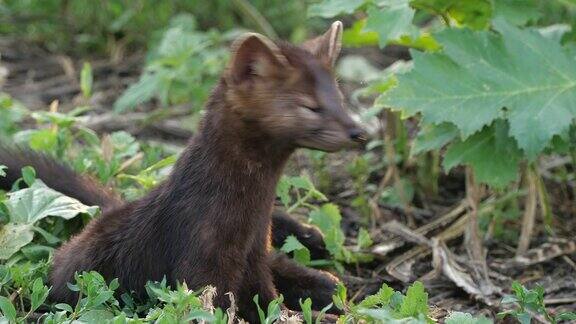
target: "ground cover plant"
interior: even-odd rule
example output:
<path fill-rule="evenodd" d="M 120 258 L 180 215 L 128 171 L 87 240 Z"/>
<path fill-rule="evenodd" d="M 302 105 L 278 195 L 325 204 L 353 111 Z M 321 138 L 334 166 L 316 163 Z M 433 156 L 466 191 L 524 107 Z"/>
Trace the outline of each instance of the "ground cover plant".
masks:
<path fill-rule="evenodd" d="M 576 145 L 576 2 L 569 0 L 492 0 L 472 1 L 430 0 L 216 1 L 205 7 L 182 1 L 160 1 L 152 7 L 147 1 L 110 1 L 84 6 L 82 1 L 0 1 L 0 142 L 22 145 L 69 163 L 73 168 L 118 191 L 127 201 L 141 196 L 164 179 L 203 113 L 201 108 L 227 61 L 229 43 L 245 29 L 298 42 L 319 32 L 335 18 L 344 21 L 344 53 L 336 68 L 348 103 L 370 131 L 371 140 L 362 152 L 326 153 L 302 150 L 293 158 L 277 189 L 277 206 L 321 231 L 330 257 L 318 260 L 293 236 L 288 237 L 280 250 L 305 266 L 330 270 L 344 281 L 333 294 L 333 305 L 342 311 L 339 323 L 516 323 L 569 323 L 576 320 Z M 107 282 L 96 272 L 78 273 L 68 289 L 81 292 L 77 304 L 60 304 L 46 300 L 50 288 L 47 278 L 53 251 L 101 213 L 98 207 L 85 205 L 46 186 L 28 166 L 10 191 L 0 193 L 0 323 L 101 323 L 180 322 L 231 323 L 239 320 L 234 305 L 228 309 L 213 308 L 214 287 L 193 291 L 184 283 L 170 288 L 165 281 L 146 284 L 147 298 L 116 294 L 118 281 Z M 282 296 L 269 305 L 261 305 L 254 295 L 262 323 L 289 322 L 319 323 L 323 318 L 313 318 L 311 300 L 301 300 L 299 315 L 281 311 Z M 6 170 L 0 163 L 0 178 Z"/>

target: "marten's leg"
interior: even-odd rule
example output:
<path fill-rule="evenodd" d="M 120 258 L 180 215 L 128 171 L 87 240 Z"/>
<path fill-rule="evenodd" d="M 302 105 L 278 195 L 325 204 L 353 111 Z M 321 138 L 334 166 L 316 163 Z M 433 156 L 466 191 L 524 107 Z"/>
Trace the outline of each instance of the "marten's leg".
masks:
<path fill-rule="evenodd" d="M 273 280 L 266 251 L 256 247 L 250 254 L 248 258 L 248 266 L 245 271 L 242 285 L 238 299 L 239 312 L 241 317 L 251 323 L 259 323 L 259 318 L 256 305 L 253 300 L 254 296 L 258 294 L 258 303 L 262 309 L 267 309 L 269 303 L 278 296 Z"/>
<path fill-rule="evenodd" d="M 289 309 L 296 310 L 300 310 L 299 299 L 303 301 L 307 298 L 311 298 L 312 302 L 312 308 L 315 310 L 321 310 L 332 302 L 332 298 L 339 280 L 333 275 L 328 272 L 305 267 L 290 259 L 287 255 L 279 253 L 272 253 L 270 256 L 270 265 L 274 279 L 274 283 L 278 292 L 284 296 L 284 302 Z M 337 309 L 333 307 L 327 312 L 336 314 L 339 313 Z"/>
<path fill-rule="evenodd" d="M 216 288 L 216 296 L 214 299 L 214 306 L 225 310 L 230 307 L 230 298 L 226 293 L 232 293 L 235 298 L 239 295 L 248 263 L 242 255 L 233 249 L 225 249 L 221 245 L 212 247 L 214 252 L 208 253 L 202 258 L 193 259 L 185 257 L 177 264 L 172 274 L 172 280 L 180 282 L 186 282 L 187 286 L 193 289 L 201 289 L 209 285 Z"/>
<path fill-rule="evenodd" d="M 293 235 L 305 246 L 310 250 L 312 259 L 325 259 L 329 257 L 329 254 L 325 246 L 321 232 L 316 227 L 304 224 L 296 220 L 288 214 L 278 209 L 275 209 L 272 214 L 272 243 L 274 247 L 279 248 L 283 245 L 286 239 L 289 235 Z"/>

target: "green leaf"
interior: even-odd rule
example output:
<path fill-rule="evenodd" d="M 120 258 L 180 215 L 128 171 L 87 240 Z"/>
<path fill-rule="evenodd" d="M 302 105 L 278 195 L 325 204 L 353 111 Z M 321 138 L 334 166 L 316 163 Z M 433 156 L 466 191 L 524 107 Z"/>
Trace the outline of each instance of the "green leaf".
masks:
<path fill-rule="evenodd" d="M 531 324 L 531 320 L 532 318 L 531 314 L 530 314 L 526 312 L 524 312 L 516 314 L 516 317 L 521 324 Z"/>
<path fill-rule="evenodd" d="M 290 195 L 291 184 L 286 176 L 282 176 L 276 187 L 276 194 L 280 199 L 283 205 L 287 208 L 292 201 L 292 197 Z"/>
<path fill-rule="evenodd" d="M 483 316 L 477 317 L 479 318 L 474 318 L 471 314 L 459 312 L 453 312 L 446 318 L 445 323 L 448 324 L 491 324 L 494 322 L 493 321 Z"/>
<path fill-rule="evenodd" d="M 336 292 L 333 296 L 333 300 L 334 304 L 338 309 L 343 310 L 346 308 L 347 302 L 347 288 L 340 281 L 337 285 Z"/>
<path fill-rule="evenodd" d="M 270 302 L 267 308 L 267 313 L 264 312 L 260 306 L 259 301 L 258 295 L 254 295 L 253 301 L 256 305 L 260 321 L 260 323 L 265 324 L 271 324 L 276 322 L 280 316 L 281 311 L 280 306 L 283 301 L 283 296 L 281 295 L 277 298 Z"/>
<path fill-rule="evenodd" d="M 324 235 L 324 241 L 325 241 L 327 250 L 338 259 L 344 258 L 343 254 L 345 250 L 343 246 L 345 241 L 345 237 L 340 227 L 341 215 L 338 207 L 333 204 L 324 204 L 320 209 L 312 211 L 309 216 L 311 223 L 317 226 Z"/>
<path fill-rule="evenodd" d="M 326 313 L 333 307 L 333 303 L 331 303 L 327 305 L 316 314 L 316 319 L 314 323 L 315 324 L 319 324 L 324 323 L 323 319 L 324 319 Z"/>
<path fill-rule="evenodd" d="M 114 314 L 111 312 L 107 310 L 98 310 L 92 309 L 94 310 L 89 310 L 81 316 L 80 315 L 79 321 L 89 324 L 96 324 L 105 322 L 114 318 Z"/>
<path fill-rule="evenodd" d="M 85 206 L 77 200 L 66 196 L 49 188 L 40 180 L 37 180 L 28 188 L 24 189 L 8 194 L 8 200 L 4 202 L 9 214 L 9 223 L 0 228 L 0 259 L 7 259 L 21 248 L 31 242 L 33 238 L 35 228 L 33 225 L 38 221 L 49 216 L 62 217 L 60 218 L 69 219 L 81 214 L 87 214 L 94 216 L 98 210 L 98 207 L 94 207 Z"/>
<path fill-rule="evenodd" d="M 422 283 L 417 281 L 407 289 L 406 296 L 405 297 L 400 308 L 400 313 L 402 317 L 417 317 L 422 314 L 422 315 L 427 316 L 428 314 L 428 295 L 426 292 Z"/>
<path fill-rule="evenodd" d="M 45 301 L 48 296 L 49 292 L 49 288 L 44 285 L 42 279 L 40 278 L 36 278 L 32 285 L 31 302 L 31 310 L 32 312 L 38 309 Z"/>
<path fill-rule="evenodd" d="M 143 173 L 150 173 L 154 171 L 159 170 L 172 165 L 176 162 L 177 158 L 177 155 L 172 155 L 170 156 L 165 158 L 159 161 L 142 171 L 140 172 Z"/>
<path fill-rule="evenodd" d="M 368 231 L 364 228 L 360 228 L 360 230 L 358 236 L 358 243 L 357 243 L 359 248 L 362 249 L 370 247 L 373 243 L 373 242 Z"/>
<path fill-rule="evenodd" d="M 8 223 L 0 226 L 0 260 L 5 260 L 11 257 L 14 253 L 18 252 L 21 248 L 31 242 L 33 239 L 34 234 L 29 224 Z"/>
<path fill-rule="evenodd" d="M 0 120 L 0 138 L 14 133 L 15 131 L 19 129 L 19 122 L 23 119 L 26 114 L 26 109 L 23 105 L 16 101 L 6 93 L 0 93 L 0 114 L 2 117 Z"/>
<path fill-rule="evenodd" d="M 493 10 L 493 5 L 491 0 L 414 0 L 410 3 L 416 8 L 424 9 L 434 14 L 448 16 L 455 20 L 460 24 L 476 29 L 486 28 L 492 16 Z"/>
<path fill-rule="evenodd" d="M 502 18 L 511 23 L 520 26 L 524 25 L 531 21 L 535 21 L 539 19 L 541 15 L 535 0 L 496 0 L 494 3 L 494 14 L 495 18 Z"/>
<path fill-rule="evenodd" d="M 555 319 L 557 321 L 576 321 L 576 312 L 565 312 L 567 313 L 562 313 L 556 316 Z"/>
<path fill-rule="evenodd" d="M 158 78 L 152 73 L 144 73 L 138 82 L 129 86 L 127 90 L 118 98 L 114 104 L 114 110 L 117 112 L 122 112 L 141 104 L 151 99 L 155 95 L 157 90 L 160 86 L 162 80 Z"/>
<path fill-rule="evenodd" d="M 39 233 L 47 242 L 49 244 L 54 245 L 60 242 L 61 241 L 60 238 L 45 230 L 40 227 L 36 226 L 33 227 L 33 228 L 35 232 Z"/>
<path fill-rule="evenodd" d="M 310 252 L 307 247 L 302 244 L 298 240 L 295 236 L 291 235 L 286 238 L 285 242 L 281 248 L 281 252 L 282 251 L 286 253 L 294 252 L 294 259 L 299 263 L 304 265 L 308 265 L 311 260 Z"/>
<path fill-rule="evenodd" d="M 10 323 L 15 323 L 16 321 L 16 314 L 17 316 L 16 310 L 14 306 L 7 297 L 1 296 L 0 297 L 0 310 L 4 316 L 8 319 Z"/>
<path fill-rule="evenodd" d="M 364 4 L 366 0 L 323 0 L 322 2 L 315 4 L 311 5 L 308 10 L 308 14 L 310 17 L 317 16 L 325 18 L 331 18 L 343 14 L 351 14 L 355 12 L 355 10 Z"/>
<path fill-rule="evenodd" d="M 390 206 L 401 207 L 407 203 L 413 200 L 415 191 L 411 181 L 407 179 L 401 179 L 393 186 L 387 188 L 383 190 L 381 195 L 380 200 L 383 204 Z"/>
<path fill-rule="evenodd" d="M 391 41 L 390 44 L 393 44 L 412 48 L 428 52 L 433 52 L 437 51 L 441 49 L 440 45 L 432 35 L 426 33 L 422 33 L 416 37 L 413 35 L 403 35 L 398 39 Z"/>
<path fill-rule="evenodd" d="M 6 171 L 4 170 L 7 170 L 7 167 L 3 165 L 0 165 L 0 177 L 5 177 L 6 175 Z"/>
<path fill-rule="evenodd" d="M 23 131 L 15 135 L 16 136 L 26 135 L 29 136 L 27 140 L 31 149 L 45 151 L 55 151 L 58 143 L 58 132 L 51 128 L 44 129 Z"/>
<path fill-rule="evenodd" d="M 368 308 L 373 307 L 379 305 L 386 306 L 389 304 L 392 297 L 395 291 L 390 287 L 384 283 L 377 293 L 373 295 L 368 296 L 357 305 L 360 307 Z"/>
<path fill-rule="evenodd" d="M 515 303 L 519 301 L 517 297 L 513 295 L 506 295 L 502 298 L 501 303 L 504 304 Z"/>
<path fill-rule="evenodd" d="M 259 317 L 260 323 L 265 323 L 266 321 L 266 316 L 259 303 L 259 296 L 257 295 L 255 295 L 253 299 L 253 302 L 256 304 L 257 308 L 258 315 Z"/>
<path fill-rule="evenodd" d="M 90 63 L 86 62 L 85 62 L 81 71 L 81 78 L 80 87 L 84 98 L 90 98 L 92 94 L 93 78 L 92 68 Z"/>
<path fill-rule="evenodd" d="M 424 124 L 413 143 L 411 152 L 412 157 L 421 153 L 440 149 L 455 139 L 459 136 L 458 130 L 452 123 L 443 123 L 439 125 L 431 124 Z"/>
<path fill-rule="evenodd" d="M 15 223 L 30 225 L 48 216 L 54 216 L 69 219 L 84 213 L 93 216 L 97 213 L 98 208 L 94 206 L 90 207 L 85 205 L 73 198 L 64 195 L 48 187 L 40 180 L 36 180 L 32 186 L 9 194 L 9 200 L 5 203 L 10 215 L 10 220 Z"/>
<path fill-rule="evenodd" d="M 438 34 L 437 38 L 444 47 L 443 54 L 424 54 L 413 52 L 414 68 L 411 72 L 399 76 L 399 86 L 386 94 L 379 102 L 402 110 L 405 116 L 422 112 L 424 124 L 437 124 L 449 122 L 457 126 L 465 138 L 477 132 L 498 118 L 504 117 L 510 122 L 510 133 L 530 159 L 535 158 L 550 142 L 554 135 L 565 133 L 576 116 L 576 66 L 573 59 L 567 55 L 559 44 L 542 36 L 538 32 L 522 30 L 498 20 L 494 25 L 501 35 L 488 32 L 474 32 L 464 29 L 448 29 Z"/>
<path fill-rule="evenodd" d="M 197 322 L 202 321 L 206 321 L 209 323 L 211 323 L 215 321 L 215 316 L 208 311 L 207 310 L 199 309 L 195 309 L 190 312 L 188 316 L 187 321 Z"/>
<path fill-rule="evenodd" d="M 517 147 L 515 141 L 507 135 L 507 126 L 500 121 L 494 125 L 486 128 L 480 132 L 473 135 L 465 140 L 457 140 L 449 146 L 444 156 L 443 167 L 447 171 L 458 165 L 470 165 L 473 169 L 476 180 L 494 187 L 501 188 L 513 181 L 517 179 L 519 164 L 522 157 L 521 151 Z"/>
<path fill-rule="evenodd" d="M 362 19 L 355 21 L 353 26 L 343 31 L 342 42 L 344 46 L 357 47 L 377 45 L 379 41 L 379 36 L 377 32 L 364 31 L 366 24 L 366 19 Z"/>
<path fill-rule="evenodd" d="M 304 321 L 307 324 L 313 324 L 312 317 L 312 301 L 310 298 L 306 298 L 303 303 L 300 299 L 299 302 L 303 315 Z"/>
<path fill-rule="evenodd" d="M 61 310 L 71 313 L 73 312 L 73 308 L 69 305 L 64 303 L 59 303 L 53 306 L 56 307 L 54 308 Z"/>
<path fill-rule="evenodd" d="M 398 323 L 419 324 L 425 324 L 425 321 L 419 321 L 411 319 L 401 320 L 397 320 L 394 315 L 392 311 L 384 308 L 385 309 L 362 309 L 358 310 L 358 313 L 368 317 L 373 321 L 370 322 L 381 323 Z"/>
<path fill-rule="evenodd" d="M 36 179 L 36 172 L 34 168 L 30 166 L 25 166 L 21 171 L 23 180 L 28 186 L 32 186 Z"/>
<path fill-rule="evenodd" d="M 414 26 L 412 24 L 412 20 L 416 11 L 408 6 L 408 2 L 400 1 L 399 4 L 389 7 L 380 8 L 373 6 L 370 7 L 367 12 L 368 16 L 364 30 L 370 32 L 368 31 L 376 32 L 379 37 L 379 45 L 382 49 L 392 40 L 397 39 L 406 34 L 416 34 Z"/>
<path fill-rule="evenodd" d="M 21 253 L 29 260 L 34 261 L 47 260 L 51 254 L 54 250 L 54 248 L 48 246 L 37 244 L 29 244 L 20 249 Z"/>

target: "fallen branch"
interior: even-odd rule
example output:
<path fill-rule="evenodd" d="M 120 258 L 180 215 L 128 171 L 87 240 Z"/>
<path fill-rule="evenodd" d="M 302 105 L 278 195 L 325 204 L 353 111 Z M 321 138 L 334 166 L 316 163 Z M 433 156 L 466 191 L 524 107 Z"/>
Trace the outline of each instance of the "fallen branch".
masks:
<path fill-rule="evenodd" d="M 437 218 L 433 221 L 422 226 L 413 231 L 421 235 L 425 235 L 452 222 L 462 214 L 466 211 L 467 203 L 464 199 L 462 202 L 452 209 L 447 213 Z M 383 257 L 398 248 L 404 245 L 406 241 L 399 238 L 395 238 L 389 241 L 374 246 L 371 252 L 376 255 Z M 389 222 L 383 225 L 384 230 L 387 230 L 389 227 Z"/>

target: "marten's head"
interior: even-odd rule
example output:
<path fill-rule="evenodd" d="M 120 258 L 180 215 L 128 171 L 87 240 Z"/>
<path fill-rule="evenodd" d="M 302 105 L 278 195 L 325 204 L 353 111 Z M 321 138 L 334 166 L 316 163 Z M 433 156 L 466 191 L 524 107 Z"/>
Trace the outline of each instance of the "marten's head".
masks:
<path fill-rule="evenodd" d="M 262 35 L 251 33 L 243 36 L 234 43 L 231 61 L 224 75 L 224 81 L 226 85 L 226 98 L 232 109 L 248 130 L 278 143 L 294 147 L 303 147 L 327 151 L 335 151 L 345 148 L 360 146 L 366 142 L 366 133 L 350 116 L 344 106 L 343 98 L 334 76 L 333 67 L 341 48 L 342 25 L 339 21 L 334 23 L 325 34 L 297 46 L 282 42 L 274 42 Z"/>

